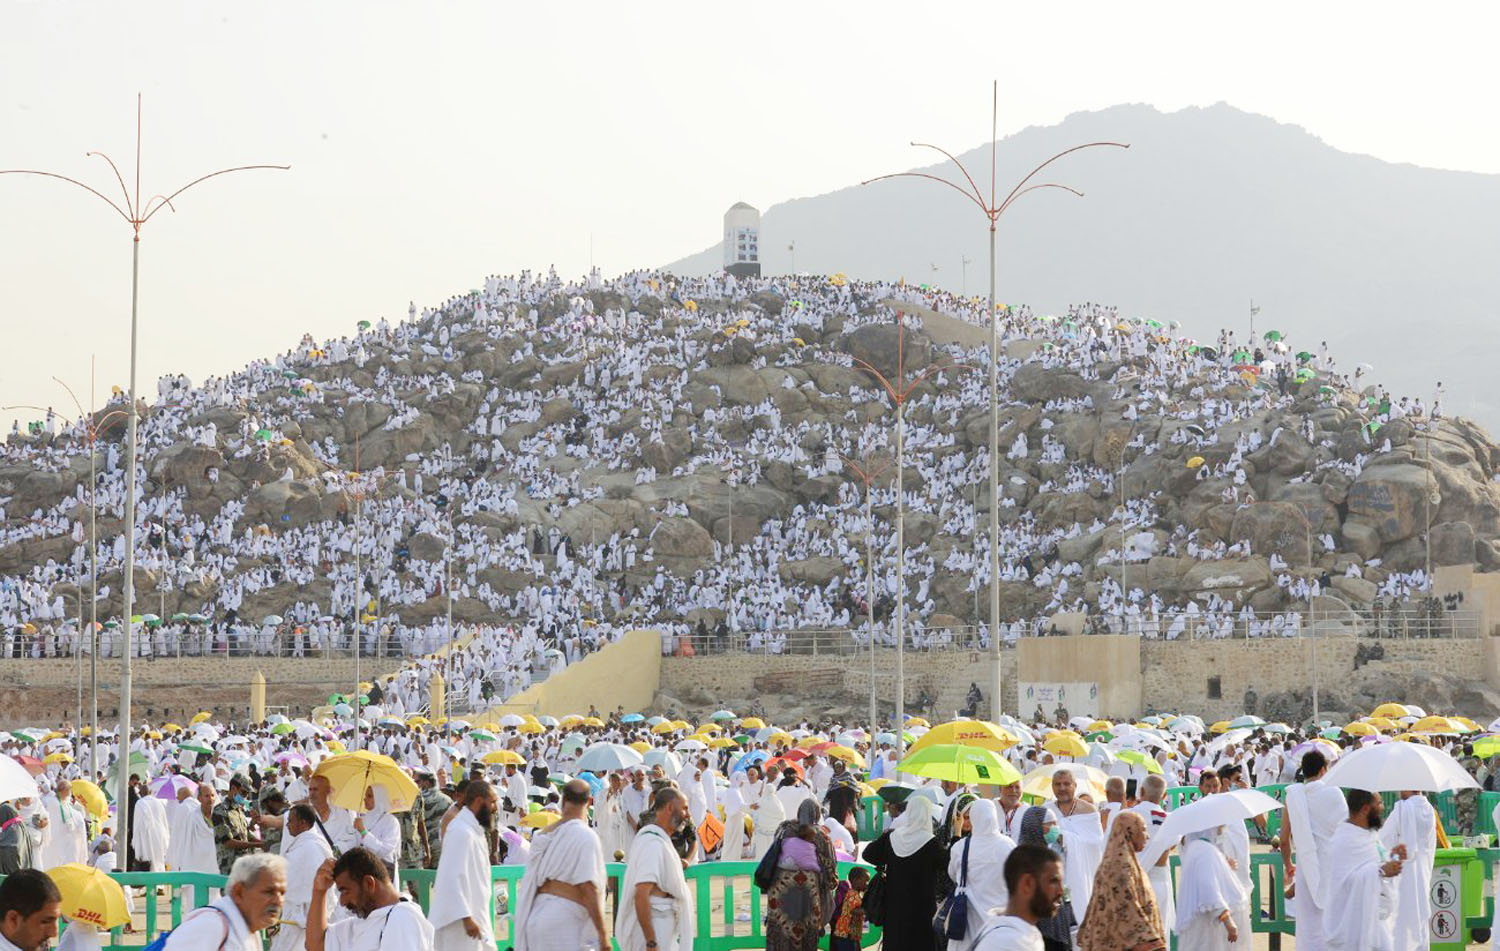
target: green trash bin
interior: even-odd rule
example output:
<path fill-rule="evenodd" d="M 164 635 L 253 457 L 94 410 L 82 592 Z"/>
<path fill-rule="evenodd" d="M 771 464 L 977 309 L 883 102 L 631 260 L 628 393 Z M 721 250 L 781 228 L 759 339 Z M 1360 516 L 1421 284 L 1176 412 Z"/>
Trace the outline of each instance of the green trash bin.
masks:
<path fill-rule="evenodd" d="M 1484 910 L 1484 869 L 1473 848 L 1450 848 L 1436 850 L 1433 875 L 1429 888 L 1430 909 L 1429 934 L 1431 951 L 1464 951 L 1471 938 L 1466 919 L 1482 915 Z"/>

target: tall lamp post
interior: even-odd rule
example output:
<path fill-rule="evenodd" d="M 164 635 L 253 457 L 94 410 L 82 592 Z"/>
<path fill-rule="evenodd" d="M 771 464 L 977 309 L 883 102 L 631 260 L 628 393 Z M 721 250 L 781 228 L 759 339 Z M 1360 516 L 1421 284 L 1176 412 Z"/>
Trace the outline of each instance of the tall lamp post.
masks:
<path fill-rule="evenodd" d="M 865 487 L 866 501 L 865 507 L 866 575 L 866 594 L 867 622 L 870 640 L 870 676 L 869 721 L 872 738 L 878 731 L 878 720 L 876 694 L 876 637 L 874 617 L 874 602 L 873 510 L 872 495 L 874 482 L 891 466 L 890 460 L 877 467 L 862 466 L 847 457 L 840 457 Z"/>
<path fill-rule="evenodd" d="M 951 369 L 970 369 L 963 364 L 931 364 L 908 383 L 905 376 L 903 312 L 897 311 L 896 379 L 894 383 L 870 363 L 855 357 L 852 362 L 872 376 L 886 392 L 896 409 L 896 440 L 895 453 L 897 505 L 896 528 L 897 572 L 898 589 L 895 607 L 894 633 L 897 641 L 895 684 L 895 729 L 898 758 L 905 753 L 904 730 L 904 621 L 905 617 L 904 498 L 904 420 L 906 404 L 917 389 L 929 376 Z"/>
<path fill-rule="evenodd" d="M 1096 147 L 1130 148 L 1128 144 L 1115 142 L 1093 142 L 1069 148 L 1048 158 L 1018 182 L 1004 198 L 998 200 L 996 166 L 998 130 L 998 81 L 994 81 L 992 88 L 991 185 L 988 200 L 971 174 L 954 155 L 936 145 L 913 142 L 913 146 L 933 149 L 952 161 L 962 174 L 965 185 L 930 173 L 902 172 L 872 178 L 860 184 L 897 178 L 908 177 L 932 180 L 956 190 L 975 205 L 988 221 L 989 243 L 989 286 L 988 305 L 990 324 L 989 362 L 990 431 L 989 435 L 990 509 L 988 571 L 990 586 L 989 650 L 991 662 L 990 688 L 992 717 L 1001 711 L 1002 680 L 999 628 L 1000 611 L 998 577 L 999 518 L 997 501 L 999 494 L 998 436 L 998 360 L 999 326 L 995 298 L 996 264 L 996 230 L 998 220 L 1020 196 L 1041 189 L 1060 189 L 1082 198 L 1083 193 L 1066 185 L 1048 182 L 1031 183 L 1036 176 L 1055 161 L 1072 153 Z"/>
<path fill-rule="evenodd" d="M 138 453 L 137 434 L 139 410 L 136 400 L 139 252 L 142 228 L 164 207 L 176 211 L 172 201 L 187 190 L 208 179 L 234 172 L 261 169 L 288 170 L 290 165 L 250 165 L 221 169 L 192 180 L 169 194 L 152 196 L 142 203 L 140 185 L 141 127 L 141 100 L 138 94 L 135 187 L 133 196 L 114 161 L 102 152 L 87 152 L 87 156 L 100 156 L 110 166 L 124 197 L 123 206 L 92 187 L 63 174 L 29 169 L 3 169 L 0 174 L 27 174 L 57 179 L 81 188 L 102 200 L 132 228 L 132 269 L 130 355 L 127 424 L 127 486 L 125 504 L 125 560 L 123 568 L 123 623 L 126 633 L 121 678 L 117 795 L 123 801 L 129 782 L 130 766 L 131 701 L 133 642 L 134 587 L 133 580 Z M 129 842 L 129 816 L 127 811 L 120 811 L 116 842 Z"/>

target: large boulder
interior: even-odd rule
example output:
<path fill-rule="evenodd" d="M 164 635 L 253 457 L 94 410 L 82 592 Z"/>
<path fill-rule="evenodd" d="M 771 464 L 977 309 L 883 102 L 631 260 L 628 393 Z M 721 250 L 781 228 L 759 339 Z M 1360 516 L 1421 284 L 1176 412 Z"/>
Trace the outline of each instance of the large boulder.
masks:
<path fill-rule="evenodd" d="M 1436 513 L 1440 498 L 1436 483 L 1426 468 L 1408 463 L 1366 466 L 1350 488 L 1347 501 L 1349 513 L 1359 516 L 1376 530 L 1382 542 L 1389 543 L 1409 538 L 1422 529 L 1429 490 L 1435 495 L 1432 511 Z"/>
<path fill-rule="evenodd" d="M 931 339 L 922 331 L 894 324 L 883 323 L 863 326 L 844 336 L 842 349 L 857 360 L 863 361 L 895 384 L 900 374 L 904 373 L 908 381 L 932 362 L 933 348 Z"/>
<path fill-rule="evenodd" d="M 242 524 L 256 525 L 263 524 L 276 531 L 294 527 L 304 527 L 322 517 L 323 498 L 313 485 L 298 481 L 276 481 L 258 487 L 249 494 L 240 520 Z"/>
<path fill-rule="evenodd" d="M 1265 557 L 1256 557 L 1202 561 L 1187 571 L 1183 577 L 1181 584 L 1184 589 L 1205 595 L 1213 593 L 1239 601 L 1272 582 L 1268 562 Z"/>
<path fill-rule="evenodd" d="M 437 562 L 442 560 L 447 547 L 445 539 L 435 534 L 426 532 L 415 533 L 409 540 L 407 546 L 410 557 L 416 560 L 431 562 Z"/>
<path fill-rule="evenodd" d="M 652 548 L 657 555 L 672 558 L 706 558 L 713 553 L 713 541 L 707 530 L 695 520 L 686 517 L 675 516 L 662 519 L 658 524 L 651 539 Z"/>
<path fill-rule="evenodd" d="M 1011 391 L 1014 397 L 1029 402 L 1046 402 L 1050 400 L 1081 398 L 1091 393 L 1090 385 L 1078 374 L 1069 370 L 1047 367 L 1039 363 L 1026 363 L 1018 369 L 1011 380 Z"/>
<path fill-rule="evenodd" d="M 1432 563 L 1434 567 L 1471 564 L 1476 561 L 1477 555 L 1475 534 L 1472 526 L 1465 522 L 1447 522 L 1431 526 L 1430 539 Z"/>
<path fill-rule="evenodd" d="M 1252 553 L 1264 556 L 1279 555 L 1291 565 L 1307 564 L 1311 559 L 1310 529 L 1301 507 L 1289 502 L 1261 502 L 1239 507 L 1235 512 L 1230 531 L 1231 537 L 1236 540 L 1249 539 Z"/>
<path fill-rule="evenodd" d="M 844 563 L 838 558 L 827 556 L 821 556 L 801 560 L 781 562 L 779 569 L 782 580 L 812 584 L 820 587 L 825 586 L 832 580 L 843 575 L 846 570 Z"/>

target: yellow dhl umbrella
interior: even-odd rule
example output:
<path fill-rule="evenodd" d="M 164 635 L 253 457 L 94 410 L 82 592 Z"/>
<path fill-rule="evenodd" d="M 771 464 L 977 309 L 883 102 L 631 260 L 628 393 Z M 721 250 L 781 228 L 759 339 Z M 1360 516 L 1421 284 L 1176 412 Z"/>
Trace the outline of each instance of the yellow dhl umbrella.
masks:
<path fill-rule="evenodd" d="M 596 728 L 602 728 L 606 725 L 603 720 L 597 717 L 586 717 L 581 721 L 583 725 Z"/>
<path fill-rule="evenodd" d="M 778 731 L 771 734 L 767 739 L 767 743 L 771 745 L 789 745 L 793 743 L 793 738 L 790 734 L 783 731 Z"/>
<path fill-rule="evenodd" d="M 181 732 L 184 728 L 177 724 L 169 722 L 163 725 L 161 729 L 163 733 L 170 734 Z"/>
<path fill-rule="evenodd" d="M 124 892 L 120 884 L 99 869 L 79 863 L 69 863 L 50 869 L 46 873 L 56 886 L 61 896 L 60 913 L 70 921 L 92 925 L 102 931 L 129 924 L 131 917 Z"/>
<path fill-rule="evenodd" d="M 485 764 L 496 765 L 510 765 L 521 766 L 526 763 L 521 756 L 512 750 L 498 750 L 486 754 L 482 760 Z"/>
<path fill-rule="evenodd" d="M 699 726 L 696 731 L 699 735 L 722 732 L 722 727 L 719 723 L 709 722 Z"/>
<path fill-rule="evenodd" d="M 678 729 L 676 725 L 673 721 L 664 721 L 651 728 L 652 734 L 663 735 L 672 732 Z"/>
<path fill-rule="evenodd" d="M 147 739 L 152 739 L 159 740 L 163 739 L 163 735 L 160 731 L 147 731 L 145 735 Z"/>
<path fill-rule="evenodd" d="M 207 711 L 200 711 L 191 718 L 190 725 L 195 725 L 199 723 L 204 722 L 212 718 L 212 713 Z"/>
<path fill-rule="evenodd" d="M 728 737 L 717 737 L 708 741 L 708 746 L 713 749 L 720 749 L 733 747 L 737 745 L 733 739 Z"/>
<path fill-rule="evenodd" d="M 335 739 L 326 742 L 326 746 L 330 751 L 339 752 L 344 752 L 346 748 L 342 741 Z"/>
<path fill-rule="evenodd" d="M 651 745 L 644 741 L 638 740 L 628 744 L 628 745 L 637 752 L 644 754 L 652 749 Z"/>
<path fill-rule="evenodd" d="M 1046 800 L 1055 798 L 1052 789 L 1052 777 L 1055 772 L 1068 771 L 1078 784 L 1078 792 L 1087 792 L 1094 796 L 1095 802 L 1102 802 L 1106 800 L 1105 786 L 1109 777 L 1102 770 L 1085 764 L 1071 763 L 1065 763 L 1039 767 L 1024 775 L 1022 785 L 1022 793 Z"/>
<path fill-rule="evenodd" d="M 826 737 L 814 734 L 803 738 L 797 741 L 795 745 L 798 749 L 808 749 L 823 743 L 827 742 Z"/>
<path fill-rule="evenodd" d="M 1082 740 L 1083 736 L 1076 731 L 1069 728 L 1053 730 L 1048 736 L 1067 736 Z"/>
<path fill-rule="evenodd" d="M 96 818 L 105 818 L 108 813 L 108 802 L 104 793 L 95 783 L 81 779 L 72 781 L 71 786 L 72 793 L 75 799 L 82 803 L 87 811 Z"/>
<path fill-rule="evenodd" d="M 535 714 L 530 713 L 521 714 L 523 721 L 540 725 L 542 723 Z"/>
<path fill-rule="evenodd" d="M 1372 712 L 1372 717 L 1382 717 L 1398 719 L 1408 715 L 1405 706 L 1401 704 L 1393 702 L 1387 702 L 1376 707 Z"/>
<path fill-rule="evenodd" d="M 1449 718 L 1464 726 L 1469 732 L 1480 732 L 1480 727 L 1476 722 L 1469 718 L 1462 716 L 1455 715 Z"/>
<path fill-rule="evenodd" d="M 1054 734 L 1047 738 L 1043 745 L 1044 751 L 1057 755 L 1072 757 L 1079 757 L 1086 756 L 1088 752 L 1086 746 L 1079 737 Z"/>
<path fill-rule="evenodd" d="M 583 716 L 575 714 L 571 714 L 562 718 L 559 722 L 561 727 L 567 728 L 578 725 L 583 723 L 585 718 Z"/>
<path fill-rule="evenodd" d="M 1465 726 L 1454 719 L 1441 716 L 1430 716 L 1420 719 L 1411 729 L 1412 733 L 1433 733 L 1460 734 L 1470 732 Z"/>
<path fill-rule="evenodd" d="M 546 828 L 561 820 L 561 816 L 557 813 L 545 810 L 540 810 L 529 814 L 522 819 L 519 824 L 523 827 L 538 829 Z"/>
<path fill-rule="evenodd" d="M 1352 722 L 1343 727 L 1343 732 L 1353 736 L 1360 736 L 1375 735 L 1379 732 L 1376 727 L 1366 722 Z"/>
<path fill-rule="evenodd" d="M 1401 733 L 1391 738 L 1395 741 L 1404 742 L 1419 742 L 1420 738 L 1415 736 L 1411 733 Z"/>
<path fill-rule="evenodd" d="M 413 727 L 429 725 L 431 721 L 427 718 L 419 715 L 407 718 L 406 722 L 409 727 Z"/>
<path fill-rule="evenodd" d="M 744 718 L 740 721 L 740 727 L 747 729 L 757 729 L 764 728 L 766 725 L 761 718 L 752 716 Z"/>
<path fill-rule="evenodd" d="M 519 733 L 533 735 L 544 733 L 546 728 L 539 723 L 526 722 L 516 728 Z"/>
<path fill-rule="evenodd" d="M 675 729 L 686 731 L 692 729 L 691 724 L 684 720 L 677 720 L 671 721 Z"/>
<path fill-rule="evenodd" d="M 918 716 L 909 716 L 906 721 L 906 726 L 909 727 L 915 726 L 930 727 L 930 723 L 925 718 Z"/>
<path fill-rule="evenodd" d="M 1110 721 L 1104 720 L 1094 720 L 1087 728 L 1086 733 L 1092 733 L 1102 731 L 1109 731 L 1114 729 L 1114 725 Z"/>
<path fill-rule="evenodd" d="M 908 748 L 908 752 L 914 752 L 931 745 L 952 744 L 980 747 L 996 751 L 1002 751 L 1018 744 L 1020 740 L 1004 728 L 988 721 L 970 720 L 957 720 L 940 724 L 927 732 Z"/>
<path fill-rule="evenodd" d="M 62 738 L 67 734 L 57 731 L 52 731 L 43 736 L 41 742 L 45 743 L 53 739 Z"/>
<path fill-rule="evenodd" d="M 1220 734 L 1225 733 L 1229 728 L 1229 721 L 1219 721 L 1211 725 L 1209 729 L 1209 733 Z"/>
<path fill-rule="evenodd" d="M 49 765 L 56 764 L 66 764 L 74 762 L 73 756 L 65 752 L 57 752 L 47 755 L 42 762 Z"/>
<path fill-rule="evenodd" d="M 1381 732 L 1386 732 L 1398 729 L 1398 724 L 1392 720 L 1388 718 L 1380 716 L 1372 716 L 1363 721 Z"/>
<path fill-rule="evenodd" d="M 335 805 L 357 812 L 364 812 L 366 790 L 374 785 L 386 788 L 390 801 L 390 812 L 408 811 L 420 793 L 411 777 L 390 757 L 362 750 L 327 758 L 320 763 L 314 774 L 328 778 L 331 788 L 330 801 Z"/>

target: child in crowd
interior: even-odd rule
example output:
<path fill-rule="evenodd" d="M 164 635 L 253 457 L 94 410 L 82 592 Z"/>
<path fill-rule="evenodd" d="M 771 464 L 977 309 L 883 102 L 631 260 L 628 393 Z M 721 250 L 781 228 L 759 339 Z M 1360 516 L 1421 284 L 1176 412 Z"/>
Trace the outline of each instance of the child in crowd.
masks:
<path fill-rule="evenodd" d="M 835 895 L 833 928 L 828 951 L 856 951 L 860 948 L 864 929 L 863 897 L 870 880 L 868 869 L 854 866 L 849 872 L 847 881 L 840 883 Z"/>

